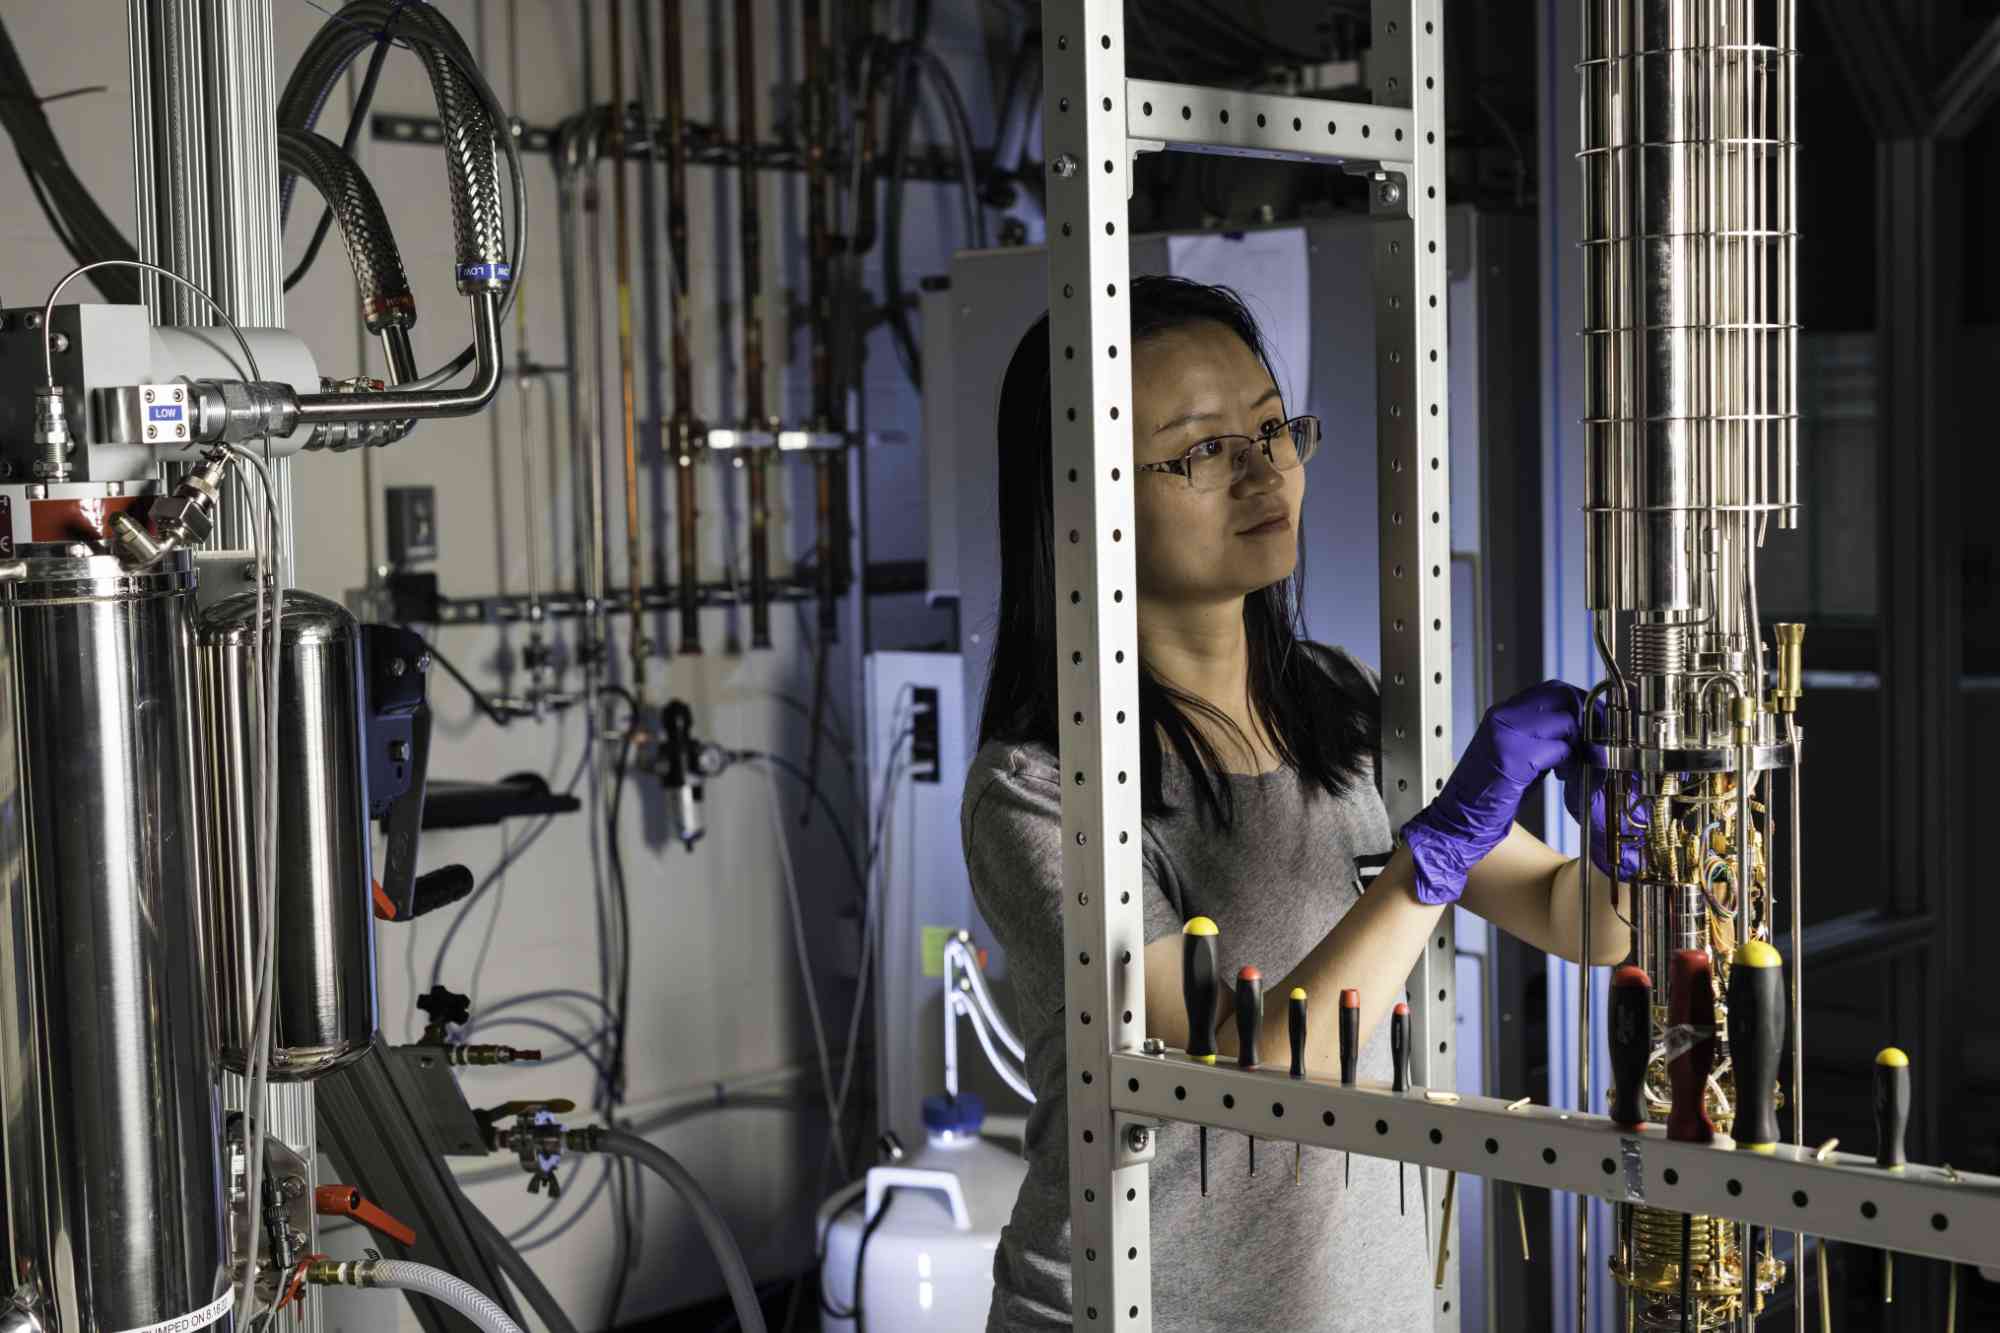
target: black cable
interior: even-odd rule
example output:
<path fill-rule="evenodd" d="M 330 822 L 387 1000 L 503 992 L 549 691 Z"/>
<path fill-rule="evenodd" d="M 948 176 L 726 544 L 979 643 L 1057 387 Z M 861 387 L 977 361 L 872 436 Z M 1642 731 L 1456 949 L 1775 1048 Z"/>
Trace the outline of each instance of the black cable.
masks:
<path fill-rule="evenodd" d="M 425 640 L 425 648 L 432 658 L 470 697 L 479 710 L 498 726 L 507 727 L 512 719 L 498 708 L 473 682 L 436 648 L 434 641 Z M 410 630 L 410 626 L 404 624 L 403 629 Z"/>
<path fill-rule="evenodd" d="M 352 157 L 378 85 L 381 72 L 392 44 L 391 33 L 398 15 L 392 14 L 379 35 L 341 143 L 342 150 Z M 284 290 L 289 292 L 312 267 L 328 234 L 334 219 L 333 209 L 329 204 L 323 210 L 303 256 L 284 282 Z"/>
<path fill-rule="evenodd" d="M 622 1100 L 624 1087 L 626 1031 L 629 1014 L 631 955 L 629 896 L 619 835 L 619 821 L 630 756 L 637 729 L 636 725 L 626 728 L 615 765 L 612 792 L 607 815 L 607 853 L 612 872 L 619 960 L 614 1008 L 612 1055 L 608 1063 L 613 1084 L 607 1090 L 607 1109 L 614 1109 Z"/>
<path fill-rule="evenodd" d="M 858 885 L 865 895 L 866 882 L 864 870 L 851 840 L 842 825 L 841 817 L 821 789 L 816 786 L 803 768 L 778 755 L 754 750 L 733 751 L 731 756 L 737 760 L 768 763 L 806 787 L 810 797 L 828 817 L 830 826 L 842 845 L 843 854 Z"/>
<path fill-rule="evenodd" d="M 866 1191 L 861 1189 L 829 1219 L 825 1231 L 816 1244 L 815 1263 L 817 1271 L 818 1302 L 821 1313 L 832 1319 L 849 1320 L 855 1318 L 856 1310 L 853 1306 L 842 1310 L 828 1297 L 824 1282 L 824 1268 L 827 1244 L 831 1237 L 834 1225 L 857 1205 L 865 1202 Z M 858 1305 L 859 1284 L 858 1279 L 853 1289 L 855 1305 Z"/>
<path fill-rule="evenodd" d="M 73 170 L 43 110 L 46 100 L 36 96 L 25 66 L 4 24 L 0 22 L 0 86 L 8 95 L 0 96 L 0 124 L 12 139 L 39 202 L 59 238 L 78 265 L 105 259 L 136 257 L 134 247 L 104 212 Z M 95 269 L 89 278 L 109 302 L 134 305 L 142 299 L 140 275 L 124 267 Z"/>
<path fill-rule="evenodd" d="M 909 142 L 914 123 L 914 88 L 916 73 L 913 43 L 906 43 L 897 48 L 890 107 L 891 165 L 882 228 L 882 267 L 884 290 L 884 310 L 900 361 L 915 391 L 922 393 L 922 357 L 909 322 L 902 281 L 901 238 L 904 175 L 907 169 Z"/>
<path fill-rule="evenodd" d="M 48 196 L 39 176 L 27 159 L 17 148 L 17 154 L 23 173 L 42 212 L 58 242 L 78 266 L 89 262 L 79 244 L 70 234 L 62 217 Z"/>
<path fill-rule="evenodd" d="M 981 193 L 977 180 L 978 168 L 977 153 L 964 98 L 944 62 L 927 48 L 917 48 L 915 53 L 920 70 L 943 109 L 959 160 L 960 183 L 963 194 L 963 220 L 966 231 L 966 245 L 984 249 L 988 244 Z"/>
<path fill-rule="evenodd" d="M 852 1291 L 854 1333 L 865 1333 L 863 1293 L 863 1281 L 865 1273 L 865 1254 L 874 1233 L 886 1217 L 895 1195 L 895 1186 L 884 1188 L 880 1206 L 864 1227 L 856 1252 L 854 1285 Z"/>

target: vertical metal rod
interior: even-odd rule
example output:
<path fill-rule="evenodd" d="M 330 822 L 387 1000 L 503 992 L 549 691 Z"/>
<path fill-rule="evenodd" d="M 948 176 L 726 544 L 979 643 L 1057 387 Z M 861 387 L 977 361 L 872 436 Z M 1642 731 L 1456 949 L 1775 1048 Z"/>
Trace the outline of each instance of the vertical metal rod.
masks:
<path fill-rule="evenodd" d="M 774 428 L 766 402 L 766 371 L 763 341 L 760 183 L 756 165 L 757 101 L 754 25 L 755 0 L 737 0 L 735 11 L 740 257 L 743 296 L 742 323 L 744 402 L 743 426 L 748 431 L 764 431 Z M 752 447 L 747 453 L 752 649 L 770 648 L 769 449 Z"/>
<path fill-rule="evenodd" d="M 1754 1244 L 1754 1227 L 1747 1222 L 1742 1225 L 1741 1247 L 1740 1251 L 1742 1271 L 1741 1295 L 1742 1307 L 1740 1313 L 1743 1333 L 1753 1333 L 1755 1322 L 1755 1300 L 1757 1289 L 1757 1265 Z"/>
<path fill-rule="evenodd" d="M 667 278 L 662 258 L 663 230 L 659 200 L 661 151 L 655 62 L 658 54 L 652 23 L 655 5 L 641 2 L 635 6 L 634 40 L 638 117 L 646 149 L 639 171 L 638 259 L 640 283 L 639 347 L 646 418 L 652 432 L 649 438 L 642 430 L 641 448 L 651 443 L 664 456 L 670 415 L 664 366 L 664 329 L 661 298 L 662 281 Z M 655 531 L 665 523 L 664 480 L 655 461 L 646 480 L 656 502 L 648 527 Z M 655 572 L 663 565 L 656 548 L 649 564 Z"/>
<path fill-rule="evenodd" d="M 602 123 L 593 113 L 588 135 L 584 173 L 583 210 L 588 242 L 587 265 L 590 293 L 589 331 L 591 347 L 588 401 L 589 427 L 587 449 L 591 576 L 595 606 L 593 617 L 593 661 L 587 665 L 602 680 L 608 641 L 608 527 L 606 519 L 604 450 L 605 446 L 604 415 L 605 356 L 603 326 L 605 308 L 603 276 L 603 240 L 601 220 L 601 189 L 598 173 L 603 154 Z"/>
<path fill-rule="evenodd" d="M 840 428 L 836 420 L 830 336 L 831 316 L 829 201 L 826 150 L 830 126 L 830 97 L 822 68 L 822 0 L 802 0 L 802 36 L 806 118 L 806 156 L 812 406 L 812 430 L 829 431 Z M 832 639 L 837 623 L 834 541 L 834 489 L 837 454 L 814 452 L 816 574 L 819 641 L 823 644 Z M 807 771 L 816 773 L 816 762 Z"/>
<path fill-rule="evenodd" d="M 610 0 L 610 111 L 608 121 L 608 154 L 613 183 L 613 215 L 621 402 L 629 625 L 630 687 L 639 706 L 645 703 L 647 650 L 643 616 L 643 572 L 636 449 L 636 369 L 633 331 L 625 149 L 627 109 L 624 96 L 623 0 Z"/>
<path fill-rule="evenodd" d="M 665 105 L 668 169 L 668 231 L 674 296 L 672 350 L 674 405 L 672 439 L 677 495 L 676 522 L 680 635 L 680 653 L 697 656 L 701 651 L 698 527 L 698 492 L 688 302 L 688 243 L 686 155 L 685 67 L 682 0 L 667 0 L 663 7 L 663 88 Z"/>
<path fill-rule="evenodd" d="M 524 536 L 527 566 L 526 590 L 532 642 L 539 644 L 542 610 L 539 593 L 539 537 L 535 511 L 537 495 L 530 432 L 532 377 L 528 368 L 534 363 L 529 347 L 528 299 L 526 290 L 515 291 L 515 332 L 514 359 L 516 373 L 517 431 L 521 453 L 524 515 Z M 519 59 L 518 0 L 508 0 L 507 13 L 510 100 L 517 114 L 521 102 Z M 517 137 L 522 120 L 514 113 L 501 131 Z M 530 670 L 537 689 L 542 679 L 539 665 Z"/>
<path fill-rule="evenodd" d="M 1802 857 L 1801 811 L 1802 793 L 1802 740 L 1795 713 L 1785 714 L 1786 736 L 1791 748 L 1791 800 L 1788 814 L 1790 851 L 1792 965 L 1789 971 L 1792 1030 L 1792 1111 L 1794 1147 L 1804 1148 L 1803 1088 L 1802 960 L 1803 956 Z M 1804 1333 L 1805 1281 L 1803 1233 L 1794 1232 L 1795 1327 L 1798 1333 Z M 1821 1288 L 1825 1288 L 1824 1253 L 1822 1248 Z"/>
<path fill-rule="evenodd" d="M 1583 1115 L 1592 1110 L 1591 1018 L 1589 956 L 1592 893 L 1590 880 L 1592 828 L 1590 813 L 1590 768 L 1585 768 L 1584 818 L 1580 822 L 1582 853 L 1579 863 L 1580 945 L 1577 965 L 1578 996 L 1578 1073 L 1576 1110 Z M 1576 1297 L 1576 1333 L 1588 1333 L 1590 1196 L 1579 1194 L 1573 1196 L 1577 1212 Z M 1605 686 L 1601 682 L 1586 701 L 1583 715 L 1585 728 L 1589 726 L 1595 703 Z M 1609 772 L 1603 778 L 1606 800 L 1611 799 Z"/>

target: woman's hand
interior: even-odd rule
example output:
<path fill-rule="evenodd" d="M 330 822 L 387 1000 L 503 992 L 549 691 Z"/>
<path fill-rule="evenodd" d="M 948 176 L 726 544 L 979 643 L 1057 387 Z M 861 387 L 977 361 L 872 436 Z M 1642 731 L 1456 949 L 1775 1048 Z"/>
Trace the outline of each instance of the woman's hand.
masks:
<path fill-rule="evenodd" d="M 1508 836 L 1525 793 L 1546 773 L 1572 763 L 1582 739 L 1583 692 L 1561 681 L 1547 681 L 1489 709 L 1442 792 L 1401 830 L 1414 862 L 1417 897 L 1426 904 L 1451 903 L 1463 895 L 1468 871 Z"/>
<path fill-rule="evenodd" d="M 1642 868 L 1643 839 L 1650 822 L 1649 807 L 1638 791 L 1638 782 L 1629 780 L 1622 783 L 1625 810 L 1618 868 L 1614 875 L 1609 855 L 1610 843 L 1606 814 L 1612 775 L 1599 773 L 1589 785 L 1591 838 L 1590 847 L 1592 863 L 1605 875 L 1626 882 L 1637 880 Z M 1580 757 L 1565 764 L 1559 772 L 1565 807 L 1580 826 L 1584 820 L 1583 806 L 1585 769 Z"/>

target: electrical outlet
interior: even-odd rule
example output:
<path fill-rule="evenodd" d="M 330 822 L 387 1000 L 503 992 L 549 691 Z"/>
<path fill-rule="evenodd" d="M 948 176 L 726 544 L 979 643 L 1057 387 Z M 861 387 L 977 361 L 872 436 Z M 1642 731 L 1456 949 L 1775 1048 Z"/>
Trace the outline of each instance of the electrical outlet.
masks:
<path fill-rule="evenodd" d="M 940 702 L 937 688 L 914 687 L 911 750 L 911 777 L 914 782 L 941 783 Z"/>
<path fill-rule="evenodd" d="M 400 568 L 434 560 L 438 557 L 438 532 L 435 488 L 430 486 L 386 487 L 385 498 L 387 544 L 390 563 Z"/>

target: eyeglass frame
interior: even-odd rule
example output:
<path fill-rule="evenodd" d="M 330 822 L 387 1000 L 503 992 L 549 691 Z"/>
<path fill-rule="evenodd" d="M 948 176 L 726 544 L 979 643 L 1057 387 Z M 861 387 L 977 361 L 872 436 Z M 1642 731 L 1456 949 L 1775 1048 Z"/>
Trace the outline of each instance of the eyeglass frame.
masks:
<path fill-rule="evenodd" d="M 1245 441 L 1245 448 L 1231 455 L 1232 473 L 1237 459 L 1247 455 L 1252 448 L 1260 448 L 1268 464 L 1278 473 L 1294 469 L 1278 467 L 1272 455 L 1272 445 L 1281 432 L 1290 433 L 1299 422 L 1312 422 L 1313 451 L 1322 437 L 1321 421 L 1316 414 L 1299 414 L 1280 423 L 1272 429 L 1258 436 L 1235 433 L 1207 437 L 1191 445 L 1177 458 L 1135 465 L 1134 471 L 1160 473 L 1181 476 L 1194 489 L 1191 458 L 1194 452 L 1221 441 Z M 1300 468 L 1309 459 L 1309 454 L 1300 458 Z M 1230 485 L 1236 484 L 1233 476 Z"/>

